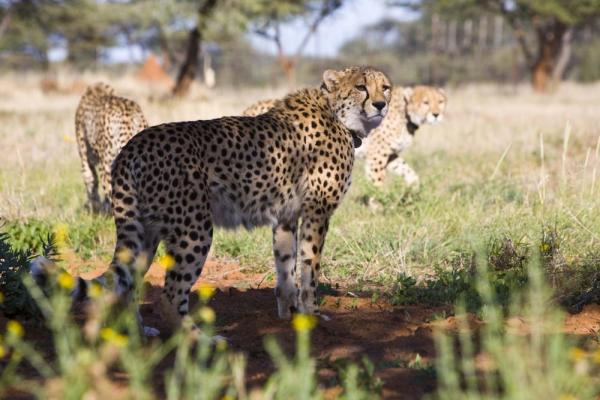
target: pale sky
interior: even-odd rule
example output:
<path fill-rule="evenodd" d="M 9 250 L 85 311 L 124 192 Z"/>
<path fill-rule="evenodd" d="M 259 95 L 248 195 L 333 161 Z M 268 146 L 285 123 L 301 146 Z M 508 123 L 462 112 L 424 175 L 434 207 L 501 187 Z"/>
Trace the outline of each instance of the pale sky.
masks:
<path fill-rule="evenodd" d="M 385 17 L 403 20 L 411 19 L 411 13 L 404 9 L 386 6 L 385 0 L 347 0 L 345 4 L 332 16 L 324 21 L 307 46 L 305 54 L 310 55 L 316 55 L 335 56 L 345 42 L 358 36 L 364 27 L 371 25 Z M 283 26 L 281 31 L 283 46 L 286 53 L 294 53 L 302 40 L 306 31 L 305 22 L 297 21 Z M 256 48 L 273 53 L 275 53 L 275 47 L 274 43 L 256 35 L 250 35 L 251 41 Z"/>

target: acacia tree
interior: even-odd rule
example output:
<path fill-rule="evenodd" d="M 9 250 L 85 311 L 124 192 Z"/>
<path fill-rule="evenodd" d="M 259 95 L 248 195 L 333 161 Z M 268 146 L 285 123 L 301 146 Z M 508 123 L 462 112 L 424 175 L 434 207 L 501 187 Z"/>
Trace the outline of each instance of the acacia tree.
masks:
<path fill-rule="evenodd" d="M 548 89 L 550 83 L 558 83 L 562 78 L 571 55 L 571 42 L 574 30 L 588 23 L 600 15 L 600 0 L 580 0 L 576 1 L 564 0 L 519 0 L 512 2 L 504 0 L 488 1 L 490 9 L 495 9 L 502 14 L 512 28 L 526 61 L 530 67 L 532 83 L 535 90 L 544 91 Z M 528 41 L 526 35 L 526 29 L 532 29 L 534 37 L 534 41 Z"/>
<path fill-rule="evenodd" d="M 178 72 L 177 79 L 173 90 L 173 94 L 180 97 L 184 96 L 189 92 L 192 82 L 194 81 L 199 61 L 199 48 L 202 40 L 202 36 L 206 30 L 208 25 L 209 19 L 213 13 L 218 3 L 217 0 L 205 0 L 200 2 L 197 15 L 198 20 L 196 26 L 190 30 L 187 46 L 186 57 Z"/>
<path fill-rule="evenodd" d="M 286 76 L 289 84 L 292 85 L 295 81 L 295 72 L 299 62 L 310 40 L 314 35 L 322 22 L 336 12 L 342 5 L 342 0 L 297 1 L 291 0 L 283 1 L 268 2 L 266 6 L 260 12 L 260 14 L 254 23 L 254 27 L 253 32 L 264 38 L 273 42 L 276 48 L 278 64 Z M 306 30 L 303 32 L 301 42 L 293 53 L 287 54 L 282 43 L 280 25 L 300 16 L 304 16 L 307 21 Z"/>
<path fill-rule="evenodd" d="M 445 14 L 459 16 L 466 12 L 480 11 L 497 13 L 502 16 L 511 27 L 531 73 L 532 85 L 536 91 L 546 91 L 550 86 L 551 82 L 557 83 L 562 77 L 570 58 L 571 42 L 574 30 L 587 24 L 600 16 L 600 0 L 444 0 L 414 0 L 412 1 L 392 1 L 391 4 L 418 9 L 426 9 Z"/>
<path fill-rule="evenodd" d="M 172 93 L 177 96 L 184 96 L 188 93 L 199 63 L 199 47 L 204 37 L 215 38 L 222 38 L 234 34 L 250 30 L 271 41 L 275 44 L 277 51 L 277 60 L 282 70 L 290 82 L 294 81 L 295 69 L 310 39 L 316 32 L 321 22 L 334 13 L 342 4 L 342 0 L 283 0 L 279 1 L 263 0 L 200 0 L 197 16 L 197 24 L 190 30 L 187 46 L 186 57 L 179 70 L 177 81 Z M 281 24 L 300 17 L 305 17 L 308 21 L 306 30 L 299 46 L 292 55 L 288 55 L 283 47 L 280 29 Z"/>

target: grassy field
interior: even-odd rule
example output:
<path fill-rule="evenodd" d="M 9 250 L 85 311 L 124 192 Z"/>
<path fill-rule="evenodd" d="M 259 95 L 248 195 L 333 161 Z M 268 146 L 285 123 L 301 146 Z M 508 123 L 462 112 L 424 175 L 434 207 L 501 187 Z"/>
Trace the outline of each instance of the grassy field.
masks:
<path fill-rule="evenodd" d="M 407 189 L 399 180 L 390 179 L 383 191 L 370 186 L 363 175 L 362 162 L 356 162 L 351 190 L 333 219 L 324 252 L 323 283 L 367 293 L 394 305 L 421 304 L 450 305 L 461 299 L 464 306 L 485 318 L 485 304 L 498 303 L 514 311 L 514 294 L 531 280 L 530 262 L 541 267 L 541 280 L 551 287 L 552 302 L 579 311 L 585 304 L 600 300 L 600 247 L 600 125 L 598 121 L 600 85 L 579 86 L 565 83 L 557 92 L 540 97 L 525 87 L 478 86 L 447 89 L 449 104 L 443 125 L 422 127 L 405 158 L 421 176 L 420 188 Z M 113 250 L 114 226 L 110 219 L 89 215 L 84 206 L 85 194 L 74 137 L 74 112 L 80 95 L 76 93 L 41 93 L 38 75 L 13 75 L 0 77 L 0 216 L 14 248 L 36 248 L 44 236 L 60 223 L 69 225 L 69 244 L 81 259 L 78 267 L 84 271 L 109 262 Z M 168 121 L 202 119 L 238 114 L 257 99 L 282 96 L 284 89 L 216 90 L 196 90 L 188 100 L 165 99 L 162 92 L 130 77 L 82 76 L 88 82 L 104 78 L 116 87 L 118 92 L 139 102 L 152 125 Z M 246 272 L 268 274 L 272 267 L 270 228 L 225 233 L 217 229 L 211 252 L 213 258 L 235 262 Z M 467 361 L 455 375 L 438 372 L 448 399 L 462 390 L 457 381 L 473 368 Z M 493 301 L 481 289 L 476 259 L 486 264 Z M 367 205 L 370 195 L 383 206 L 374 212 Z M 452 354 L 451 345 L 441 340 L 441 354 Z M 442 370 L 450 371 L 453 360 L 442 359 Z M 599 393 L 591 390 L 579 398 L 592 398 Z M 564 343 L 552 342 L 547 345 L 566 348 Z M 509 341 L 495 344 L 509 347 L 516 344 Z M 531 295 L 527 304 L 536 304 Z"/>
<path fill-rule="evenodd" d="M 515 251 L 525 251 L 543 240 L 553 241 L 545 251 L 552 255 L 557 272 L 584 267 L 596 262 L 600 225 L 598 208 L 600 128 L 596 121 L 600 87 L 564 85 L 559 92 L 545 96 L 534 95 L 525 86 L 509 89 L 481 86 L 449 90 L 449 107 L 444 125 L 422 128 L 406 157 L 422 177 L 421 188 L 409 190 L 393 178 L 382 192 L 368 186 L 359 160 L 355 168 L 352 188 L 334 218 L 325 251 L 324 274 L 333 281 L 348 284 L 377 283 L 389 285 L 403 275 L 423 277 L 440 268 L 446 269 L 462 265 L 473 251 L 476 241 L 500 248 L 513 245 Z M 79 95 L 43 94 L 39 92 L 37 77 L 5 78 L 0 84 L 0 146 L 4 151 L 0 172 L 0 215 L 8 221 L 9 230 L 20 244 L 29 245 L 53 224 L 65 223 L 71 226 L 73 246 L 86 259 L 97 257 L 107 262 L 111 256 L 114 233 L 111 221 L 90 216 L 84 209 L 85 196 L 74 137 L 73 118 Z M 167 121 L 201 119 L 237 114 L 257 99 L 280 96 L 284 90 L 249 90 L 240 95 L 233 90 L 197 92 L 187 101 L 160 100 L 160 93 L 130 78 L 105 78 L 113 83 L 121 93 L 139 101 L 152 125 Z M 265 228 L 249 232 L 216 232 L 213 256 L 233 258 L 249 269 L 271 267 L 270 230 Z M 366 196 L 374 196 L 384 206 L 381 211 L 373 212 L 366 206 Z M 102 77 L 85 77 L 89 82 Z"/>

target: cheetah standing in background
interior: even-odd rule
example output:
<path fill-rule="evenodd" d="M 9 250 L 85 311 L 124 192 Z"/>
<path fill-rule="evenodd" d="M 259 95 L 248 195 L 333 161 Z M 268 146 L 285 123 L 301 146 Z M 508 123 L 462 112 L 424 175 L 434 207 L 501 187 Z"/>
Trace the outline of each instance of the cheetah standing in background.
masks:
<path fill-rule="evenodd" d="M 279 317 L 288 319 L 295 310 L 310 314 L 318 314 L 317 289 L 321 255 L 330 218 L 350 185 L 354 154 L 353 142 L 359 141 L 381 122 L 387 112 L 391 94 L 391 83 L 384 73 L 369 67 L 353 67 L 341 71 L 325 70 L 321 87 L 301 90 L 289 95 L 268 112 L 256 117 L 227 117 L 204 121 L 169 123 L 149 128 L 133 137 L 117 156 L 112 170 L 113 192 L 113 208 L 118 239 L 111 268 L 115 271 L 118 292 L 126 296 L 132 293 L 136 266 L 148 267 L 161 240 L 165 242 L 168 253 L 176 263 L 167 273 L 161 301 L 166 316 L 174 324 L 188 313 L 190 288 L 200 275 L 211 245 L 214 225 L 232 228 L 242 225 L 248 229 L 261 225 L 272 225 L 273 247 L 277 272 L 276 296 Z M 296 266 L 297 245 L 299 249 L 299 271 Z M 123 253 L 129 254 L 128 261 L 123 260 Z"/>
<path fill-rule="evenodd" d="M 418 184 L 419 180 L 418 174 L 412 169 L 400 155 L 407 148 L 411 146 L 417 129 L 422 125 L 428 123 L 435 124 L 442 121 L 447 101 L 443 89 L 427 86 L 415 86 L 417 87 L 394 88 L 388 114 L 380 126 L 373 131 L 362 145 L 356 149 L 355 154 L 357 158 L 366 158 L 365 169 L 367 178 L 377 186 L 382 186 L 387 171 L 403 178 L 408 186 Z M 278 100 L 269 99 L 256 102 L 243 111 L 243 115 L 254 116 L 267 112 L 270 108 L 274 107 Z"/>
<path fill-rule="evenodd" d="M 388 114 L 380 126 L 374 130 L 358 153 L 357 157 L 364 155 L 365 159 L 365 172 L 368 179 L 377 186 L 382 186 L 388 171 L 403 178 L 407 185 L 418 184 L 419 178 L 417 174 L 400 155 L 407 148 L 412 144 L 417 128 L 426 123 L 434 124 L 442 121 L 446 105 L 446 97 L 443 89 L 427 86 L 417 86 L 413 88 L 394 88 L 393 95 Z"/>
<path fill-rule="evenodd" d="M 265 100 L 261 100 L 253 104 L 247 108 L 243 111 L 242 115 L 247 116 L 257 116 L 264 113 L 268 111 L 276 105 L 279 100 L 271 99 L 267 99 Z"/>
<path fill-rule="evenodd" d="M 113 162 L 120 150 L 135 134 L 149 126 L 138 104 L 131 100 L 116 96 L 113 88 L 103 83 L 98 83 L 88 87 L 80 101 L 75 116 L 76 139 L 82 164 L 82 172 L 90 208 L 94 212 L 110 212 L 111 184 L 111 167 Z M 100 187 L 102 193 L 98 192 Z"/>

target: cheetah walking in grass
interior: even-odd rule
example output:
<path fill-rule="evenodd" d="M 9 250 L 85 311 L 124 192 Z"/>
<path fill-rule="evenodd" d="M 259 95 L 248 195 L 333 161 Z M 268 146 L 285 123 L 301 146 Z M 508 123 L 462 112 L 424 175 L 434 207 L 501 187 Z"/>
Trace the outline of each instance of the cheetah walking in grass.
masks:
<path fill-rule="evenodd" d="M 133 137 L 116 158 L 112 171 L 113 193 L 113 211 L 116 223 L 117 241 L 112 265 L 119 293 L 130 294 L 134 286 L 135 267 L 148 268 L 161 239 L 175 264 L 167 273 L 161 302 L 164 315 L 176 324 L 188 314 L 190 289 L 200 275 L 211 246 L 214 226 L 250 228 L 261 225 L 271 225 L 277 278 L 275 293 L 279 317 L 288 318 L 296 311 L 309 314 L 318 314 L 317 289 L 321 255 L 331 215 L 340 203 L 350 184 L 354 155 L 353 143 L 359 141 L 380 124 L 387 111 L 391 96 L 391 83 L 384 73 L 369 67 L 353 67 L 341 71 L 325 70 L 321 87 L 301 90 L 289 95 L 269 111 L 256 117 L 227 117 L 204 121 L 169 123 L 148 128 Z M 123 262 L 122 252 L 130 253 L 135 261 Z"/>
<path fill-rule="evenodd" d="M 420 176 L 406 162 L 401 155 L 406 149 L 412 145 L 416 132 L 421 125 L 429 123 L 433 125 L 442 121 L 447 101 L 444 91 L 438 88 L 427 86 L 417 86 L 413 88 L 394 88 L 393 95 L 388 114 L 380 126 L 374 130 L 357 153 L 357 157 L 365 156 L 365 172 L 368 179 L 376 186 L 382 186 L 384 182 L 387 172 L 403 178 L 407 185 L 418 185 Z"/>
<path fill-rule="evenodd" d="M 137 133 L 148 126 L 147 122 L 138 104 L 133 101 L 117 96 L 113 88 L 103 83 L 98 83 L 88 87 L 81 99 L 77 109 L 75 118 L 76 138 L 82 165 L 82 172 L 87 194 L 90 209 L 94 212 L 110 212 L 111 184 L 111 168 L 113 161 L 122 147 Z"/>
<path fill-rule="evenodd" d="M 407 185 L 414 185 L 419 183 L 419 176 L 413 169 L 400 155 L 411 146 L 418 128 L 424 124 L 436 124 L 442 121 L 447 101 L 445 93 L 442 89 L 429 86 L 403 87 L 393 88 L 393 94 L 388 113 L 381 125 L 372 132 L 369 137 L 355 152 L 357 158 L 365 158 L 365 171 L 368 179 L 377 186 L 382 186 L 387 172 L 402 177 Z M 256 102 L 243 111 L 243 115 L 254 116 L 264 113 L 275 106 L 279 100 L 268 99 Z"/>

